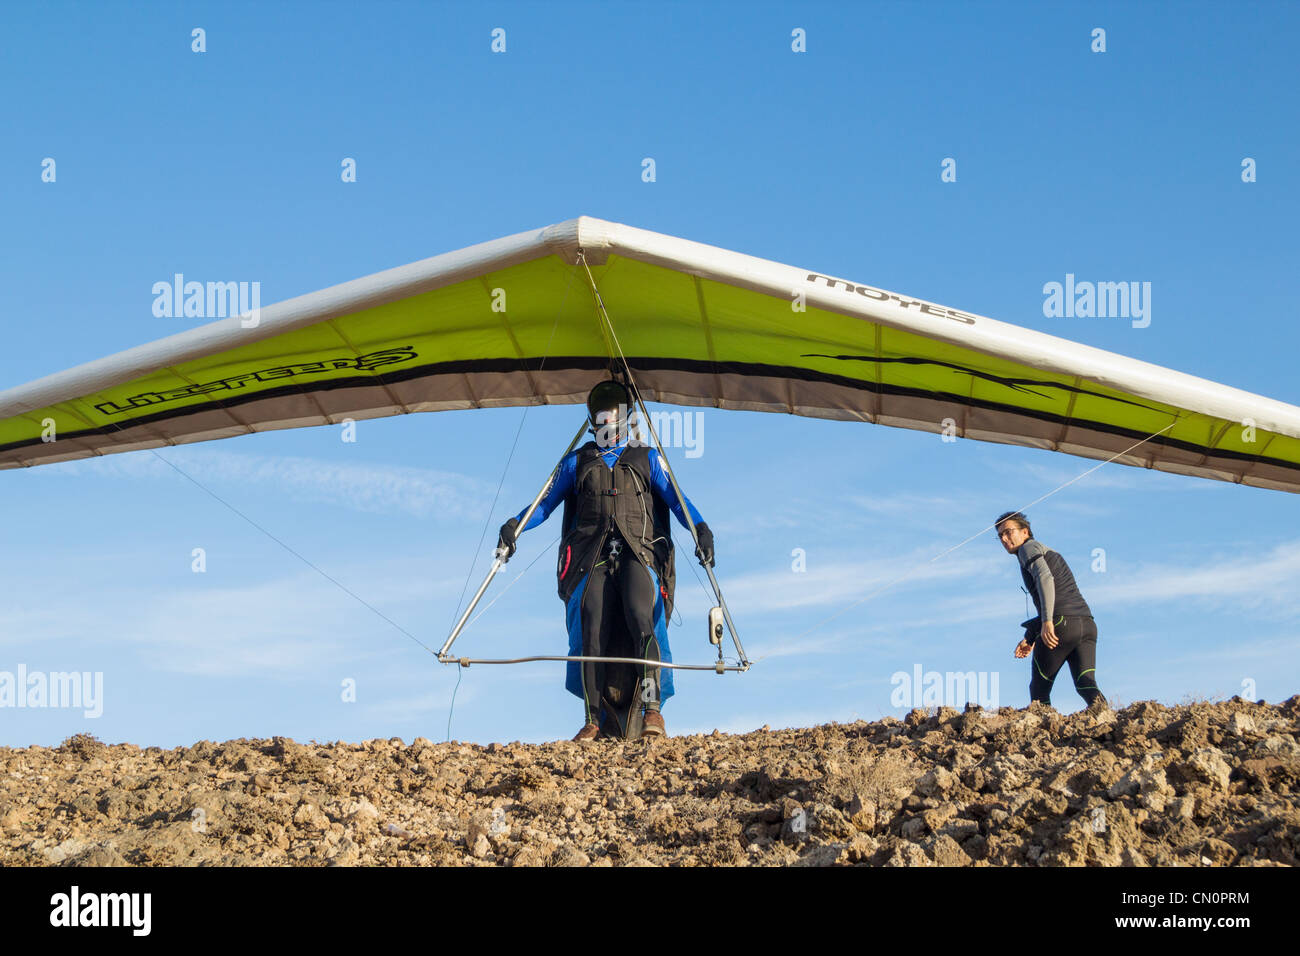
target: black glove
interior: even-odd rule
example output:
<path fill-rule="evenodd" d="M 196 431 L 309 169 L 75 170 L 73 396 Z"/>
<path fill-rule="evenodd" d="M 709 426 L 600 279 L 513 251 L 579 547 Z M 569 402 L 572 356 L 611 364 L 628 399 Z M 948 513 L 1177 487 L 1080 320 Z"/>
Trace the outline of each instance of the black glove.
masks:
<path fill-rule="evenodd" d="M 1032 646 L 1035 644 L 1040 634 L 1041 626 L 1041 622 L 1039 617 L 1035 617 L 1021 623 L 1020 627 L 1024 628 L 1023 640 Z"/>
<path fill-rule="evenodd" d="M 711 567 L 714 563 L 714 538 L 706 523 L 701 522 L 696 525 L 697 545 L 695 552 L 697 558 L 703 567 Z"/>
<path fill-rule="evenodd" d="M 498 548 L 506 551 L 505 560 L 512 558 L 516 550 L 518 522 L 517 518 L 512 517 L 503 524 L 499 532 Z"/>

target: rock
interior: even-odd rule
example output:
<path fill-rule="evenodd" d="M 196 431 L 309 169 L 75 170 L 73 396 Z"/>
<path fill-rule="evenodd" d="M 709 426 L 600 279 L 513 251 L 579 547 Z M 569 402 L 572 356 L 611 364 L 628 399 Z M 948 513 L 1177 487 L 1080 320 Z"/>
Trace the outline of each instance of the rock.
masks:
<path fill-rule="evenodd" d="M 1013 721 L 1012 726 L 1017 730 L 1024 731 L 1028 731 L 1036 729 L 1040 727 L 1043 721 L 1039 714 L 1031 712 L 1027 712 L 1022 715 Z"/>
<path fill-rule="evenodd" d="M 1168 800 L 1173 794 L 1173 790 L 1166 785 L 1162 785 L 1159 789 L 1145 790 L 1139 795 L 1138 802 L 1141 807 L 1156 813 L 1162 812 L 1165 808 Z"/>
<path fill-rule="evenodd" d="M 980 860 L 985 858 L 987 854 L 987 839 L 982 835 L 977 834 L 967 838 L 962 843 L 962 848 L 972 860 Z"/>
<path fill-rule="evenodd" d="M 968 838 L 979 833 L 979 824 L 973 820 L 959 818 L 939 828 L 936 832 L 951 837 L 959 844 L 963 844 Z"/>
<path fill-rule="evenodd" d="M 319 808 L 311 803 L 305 801 L 299 804 L 292 817 L 293 823 L 307 829 L 324 830 L 329 828 L 329 820 Z"/>
<path fill-rule="evenodd" d="M 1085 711 L 1084 722 L 1084 727 L 1090 730 L 1103 730 L 1116 722 L 1117 718 L 1116 712 L 1108 707 L 1102 707 Z"/>
<path fill-rule="evenodd" d="M 1237 712 L 1230 717 L 1227 724 L 1227 728 L 1229 732 L 1236 736 L 1241 737 L 1247 734 L 1253 734 L 1256 730 L 1253 719 L 1245 713 Z"/>
<path fill-rule="evenodd" d="M 1173 796 L 1173 790 L 1168 784 L 1165 771 L 1158 766 L 1164 758 L 1163 753 L 1157 752 L 1146 755 L 1139 764 L 1110 786 L 1106 794 L 1113 800 L 1124 796 L 1141 794 L 1139 801 L 1142 805 L 1158 811 L 1163 809 L 1166 798 Z"/>
<path fill-rule="evenodd" d="M 908 819 L 903 822 L 900 827 L 900 835 L 905 839 L 910 840 L 914 840 L 920 837 L 927 830 L 926 821 L 920 816 L 916 816 Z"/>
<path fill-rule="evenodd" d="M 1133 867 L 1146 867 L 1150 865 L 1145 858 L 1136 850 L 1131 847 L 1124 847 L 1121 851 L 1120 858 L 1123 865 Z"/>
<path fill-rule="evenodd" d="M 828 867 L 836 864 L 847 850 L 847 845 L 843 843 L 832 843 L 823 845 L 810 846 L 798 856 L 793 865 L 799 867 Z"/>
<path fill-rule="evenodd" d="M 367 824 L 378 820 L 380 816 L 379 812 L 369 800 L 363 798 L 350 805 L 346 813 L 345 819 L 354 824 Z"/>
<path fill-rule="evenodd" d="M 426 740 L 301 745 L 286 739 L 199 742 L 189 748 L 0 748 L 0 865 L 103 865 L 656 866 L 990 865 L 1113 866 L 1232 865 L 1293 865 L 1300 860 L 1300 748 L 1295 741 L 1299 696 L 1285 708 L 1242 701 L 1168 708 L 1150 701 L 1104 719 L 1092 713 L 1057 714 L 1049 709 L 950 712 L 751 734 L 695 735 L 645 743 L 434 744 Z"/>
<path fill-rule="evenodd" d="M 80 840 L 68 839 L 53 847 L 44 850 L 43 855 L 50 864 L 60 864 L 84 851 L 86 844 Z"/>
<path fill-rule="evenodd" d="M 936 865 L 948 867 L 971 865 L 972 859 L 960 845 L 949 835 L 940 835 L 935 840 L 931 848 L 931 852 Z"/>
<path fill-rule="evenodd" d="M 907 842 L 899 845 L 884 865 L 892 867 L 933 866 L 933 862 L 927 854 L 915 843 Z"/>
<path fill-rule="evenodd" d="M 956 782 L 955 776 L 943 767 L 939 766 L 923 775 L 918 781 L 916 787 L 917 792 L 925 796 L 939 796 L 951 789 Z"/>
<path fill-rule="evenodd" d="M 0 828 L 9 829 L 17 829 L 30 818 L 31 811 L 19 805 L 11 805 L 0 811 Z"/>
<path fill-rule="evenodd" d="M 1015 790 L 1025 785 L 1027 779 L 1026 772 L 1029 768 L 1029 760 L 1022 753 L 1001 753 L 994 757 L 988 768 L 990 783 L 994 789 L 1002 791 Z M 1036 715 L 1026 715 L 1033 717 L 1037 719 Z"/>
<path fill-rule="evenodd" d="M 1203 861 L 1208 865 L 1229 866 L 1236 860 L 1237 852 L 1231 845 L 1220 839 L 1211 837 L 1202 844 L 1201 851 Z"/>
<path fill-rule="evenodd" d="M 591 865 L 591 861 L 587 854 L 572 845 L 561 845 L 551 856 L 549 865 L 555 867 L 586 867 Z"/>
<path fill-rule="evenodd" d="M 857 834 L 840 853 L 835 862 L 852 864 L 861 863 L 868 863 L 879 849 L 879 843 L 874 837 L 864 834 Z"/>
<path fill-rule="evenodd" d="M 112 843 L 103 845 L 95 845 L 74 859 L 69 861 L 67 865 L 74 865 L 80 867 L 120 867 L 129 865 Z"/>
<path fill-rule="evenodd" d="M 1194 771 L 1194 775 L 1204 780 L 1220 791 L 1228 790 L 1231 769 L 1224 759 L 1222 752 L 1216 747 L 1204 747 L 1196 750 L 1187 761 L 1187 765 Z"/>
<path fill-rule="evenodd" d="M 848 807 L 849 822 L 858 830 L 867 833 L 874 831 L 877 821 L 877 806 L 875 801 L 855 793 Z"/>
<path fill-rule="evenodd" d="M 130 795 L 115 789 L 107 792 L 101 797 L 97 805 L 99 813 L 110 819 L 117 819 L 127 816 L 132 811 L 133 803 Z"/>
<path fill-rule="evenodd" d="M 360 850 L 357 844 L 348 837 L 342 837 L 331 853 L 327 854 L 326 859 L 329 866 L 338 867 L 355 866 L 360 856 Z"/>
<path fill-rule="evenodd" d="M 924 811 L 921 815 L 926 827 L 932 832 L 936 833 L 957 816 L 958 810 L 953 804 L 945 804 L 938 807 Z"/>
<path fill-rule="evenodd" d="M 511 858 L 510 865 L 514 867 L 536 867 L 545 866 L 548 860 L 548 854 L 544 853 L 540 848 L 532 845 L 525 845 Z M 613 865 L 606 857 L 604 863 L 597 861 L 592 865 Z"/>
<path fill-rule="evenodd" d="M 1258 743 L 1255 747 L 1257 751 L 1274 754 L 1295 760 L 1300 758 L 1300 747 L 1292 737 L 1280 735 L 1271 735 Z"/>

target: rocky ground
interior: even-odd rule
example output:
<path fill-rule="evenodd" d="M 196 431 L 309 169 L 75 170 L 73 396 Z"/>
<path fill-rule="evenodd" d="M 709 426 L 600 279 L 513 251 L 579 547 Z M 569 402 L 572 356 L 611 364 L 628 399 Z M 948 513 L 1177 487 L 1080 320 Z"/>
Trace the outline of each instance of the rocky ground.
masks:
<path fill-rule="evenodd" d="M 1294 865 L 1300 857 L 1299 695 L 1277 706 L 1234 700 L 1172 707 L 1144 701 L 1116 711 L 1063 716 L 1048 708 L 913 712 L 907 718 L 791 730 L 680 737 L 633 743 L 467 744 L 375 739 L 358 744 L 300 744 L 284 738 L 233 741 L 166 750 L 73 737 L 57 748 L 0 749 L 0 864 L 7 865 L 725 865 Z"/>

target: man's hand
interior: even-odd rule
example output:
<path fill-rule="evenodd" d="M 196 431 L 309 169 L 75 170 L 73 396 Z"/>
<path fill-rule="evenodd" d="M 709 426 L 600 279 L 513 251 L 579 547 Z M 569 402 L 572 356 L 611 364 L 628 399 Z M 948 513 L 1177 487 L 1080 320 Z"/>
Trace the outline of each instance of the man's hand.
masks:
<path fill-rule="evenodd" d="M 515 554 L 517 538 L 518 519 L 513 517 L 503 524 L 499 532 L 498 551 L 505 551 L 504 557 L 507 561 Z"/>
<path fill-rule="evenodd" d="M 1053 622 L 1050 619 L 1043 624 L 1041 631 L 1041 638 L 1046 647 L 1053 649 L 1057 647 L 1059 643 L 1059 639 L 1055 633 Z"/>
<path fill-rule="evenodd" d="M 714 542 L 712 533 L 706 524 L 702 522 L 696 525 L 697 545 L 695 554 L 701 565 L 705 567 L 711 567 L 714 563 Z"/>
<path fill-rule="evenodd" d="M 1032 650 L 1032 645 L 1027 639 L 1022 639 L 1014 650 L 1014 654 L 1015 658 L 1020 659 L 1029 656 Z"/>

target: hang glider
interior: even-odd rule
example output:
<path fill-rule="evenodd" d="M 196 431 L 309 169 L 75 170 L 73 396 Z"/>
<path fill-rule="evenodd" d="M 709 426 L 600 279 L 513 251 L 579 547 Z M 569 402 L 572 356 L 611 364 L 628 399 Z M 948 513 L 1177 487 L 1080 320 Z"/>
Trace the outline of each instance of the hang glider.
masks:
<path fill-rule="evenodd" d="M 862 421 L 1027 446 L 1272 489 L 1300 492 L 1300 408 L 1088 346 L 856 282 L 606 221 L 583 217 L 437 256 L 265 307 L 255 325 L 233 316 L 0 392 L 0 468 L 20 467 L 279 429 L 426 411 L 582 402 L 591 386 L 607 375 L 613 353 L 583 268 L 588 267 L 646 401 Z"/>

